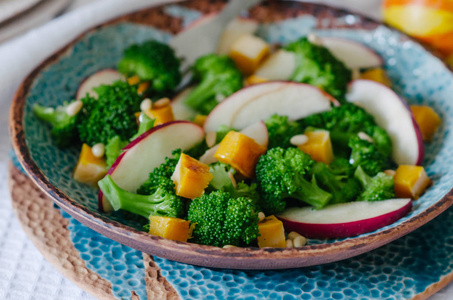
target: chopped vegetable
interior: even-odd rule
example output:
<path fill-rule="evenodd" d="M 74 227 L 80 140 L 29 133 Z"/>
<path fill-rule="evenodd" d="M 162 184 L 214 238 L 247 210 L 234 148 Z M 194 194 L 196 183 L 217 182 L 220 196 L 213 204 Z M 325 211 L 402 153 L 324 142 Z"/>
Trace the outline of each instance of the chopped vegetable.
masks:
<path fill-rule="evenodd" d="M 364 171 L 371 176 L 373 176 L 380 172 L 391 168 L 392 164 L 390 159 L 379 151 L 376 145 L 366 140 L 361 139 L 358 135 L 349 140 L 349 146 L 352 150 L 350 158 L 350 163 L 355 167 L 361 166 Z"/>
<path fill-rule="evenodd" d="M 96 187 L 98 182 L 101 178 L 105 176 L 106 172 L 106 162 L 104 158 L 99 158 L 94 156 L 91 148 L 87 144 L 83 144 L 75 170 L 73 176 L 76 181 L 94 186 Z"/>
<path fill-rule="evenodd" d="M 411 110 L 418 125 L 422 134 L 423 140 L 428 142 L 432 141 L 434 135 L 441 123 L 441 120 L 439 116 L 431 107 L 422 105 L 411 105 Z"/>
<path fill-rule="evenodd" d="M 290 142 L 291 138 L 296 135 L 302 133 L 300 127 L 298 123 L 294 121 L 288 121 L 288 116 L 282 116 L 275 114 L 269 118 L 264 121 L 266 126 L 268 130 L 269 139 L 269 143 L 268 148 L 280 147 L 285 148 L 292 146 Z"/>
<path fill-rule="evenodd" d="M 372 80 L 383 84 L 389 87 L 391 87 L 391 82 L 386 73 L 384 69 L 379 67 L 380 68 L 375 68 L 369 69 L 361 73 L 360 76 L 361 79 Z"/>
<path fill-rule="evenodd" d="M 259 232 L 260 236 L 258 238 L 258 245 L 260 248 L 267 247 L 275 247 L 282 248 L 286 247 L 285 234 L 284 230 L 283 223 L 274 216 L 272 215 L 267 217 L 263 220 L 258 223 Z"/>
<path fill-rule="evenodd" d="M 172 121 L 174 121 L 174 117 L 172 107 L 171 105 L 166 105 L 162 107 L 153 108 L 145 111 L 145 114 L 150 118 L 155 119 L 155 126 L 166 123 Z"/>
<path fill-rule="evenodd" d="M 255 71 L 268 55 L 270 51 L 269 45 L 262 39 L 253 35 L 249 34 L 244 34 L 232 44 L 229 55 L 235 62 L 238 67 L 243 73 L 247 75 L 251 74 Z"/>
<path fill-rule="evenodd" d="M 190 222 L 179 218 L 175 218 L 158 216 L 150 216 L 149 221 L 150 219 L 149 228 L 149 233 L 158 236 L 172 240 L 186 242 L 189 237 L 189 228 Z"/>
<path fill-rule="evenodd" d="M 396 196 L 400 198 L 408 198 L 417 199 L 424 193 L 426 189 L 431 183 L 431 181 L 428 177 L 423 167 L 421 166 L 400 165 L 397 169 L 394 177 L 395 189 Z"/>
<path fill-rule="evenodd" d="M 359 166 L 355 172 L 355 176 L 360 182 L 363 188 L 363 192 L 358 196 L 357 201 L 377 201 L 395 198 L 395 183 L 393 177 L 386 174 L 382 172 L 378 173 L 373 177 L 367 175 L 365 171 Z M 396 196 L 400 198 L 399 194 Z"/>
<path fill-rule="evenodd" d="M 332 162 L 334 158 L 332 144 L 330 140 L 330 136 L 329 131 L 323 130 L 316 130 L 305 132 L 305 134 L 308 138 L 308 141 L 298 146 L 300 150 L 310 155 L 312 159 L 318 162 L 322 162 L 328 164 Z"/>

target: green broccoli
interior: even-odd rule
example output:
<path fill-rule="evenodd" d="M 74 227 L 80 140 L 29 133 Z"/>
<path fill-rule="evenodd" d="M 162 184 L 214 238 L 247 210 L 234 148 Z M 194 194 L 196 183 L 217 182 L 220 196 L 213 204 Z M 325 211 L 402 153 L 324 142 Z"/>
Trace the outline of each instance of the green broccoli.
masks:
<path fill-rule="evenodd" d="M 237 130 L 229 126 L 225 125 L 220 125 L 216 132 L 216 144 L 220 143 L 227 134 L 231 131 L 237 131 Z"/>
<path fill-rule="evenodd" d="M 166 185 L 156 185 L 155 192 L 149 195 L 142 195 L 132 193 L 120 188 L 109 175 L 108 175 L 98 182 L 98 183 L 101 190 L 116 212 L 116 210 L 122 209 L 149 219 L 150 216 L 181 217 L 184 215 L 184 203 L 179 197 L 175 195 L 174 190 L 167 189 Z"/>
<path fill-rule="evenodd" d="M 195 224 L 192 241 L 196 243 L 221 247 L 225 245 L 232 245 L 236 246 L 249 245 L 255 241 L 259 235 L 258 226 L 258 212 L 251 199 L 243 197 L 236 198 L 231 196 L 228 192 L 216 191 L 192 200 L 189 207 L 187 219 L 193 224 Z"/>
<path fill-rule="evenodd" d="M 278 147 L 269 150 L 266 154 L 261 156 L 256 167 L 256 176 L 261 198 L 260 205 L 266 214 L 274 214 L 282 212 L 286 207 L 286 198 L 293 198 L 311 205 L 318 209 L 327 205 L 332 198 L 332 195 L 318 186 L 315 176 L 310 174 L 314 163 L 310 156 L 296 148 L 289 148 L 285 149 Z"/>
<path fill-rule="evenodd" d="M 352 150 L 350 158 L 350 163 L 355 167 L 361 166 L 364 171 L 371 176 L 373 176 L 380 172 L 385 170 L 391 168 L 392 164 L 390 158 L 384 155 L 380 152 L 375 144 L 366 140 L 362 140 L 359 136 L 353 136 L 349 141 L 348 145 Z"/>
<path fill-rule="evenodd" d="M 129 140 L 137 131 L 138 127 L 136 121 L 135 112 L 140 111 L 141 98 L 137 93 L 135 88 L 123 81 L 117 81 L 110 85 L 103 85 L 94 89 L 98 96 L 98 100 L 88 96 L 80 100 L 83 102 L 82 112 L 84 116 L 78 126 L 81 141 L 89 145 L 93 145 L 97 143 L 107 144 L 112 137 L 119 136 L 123 140 Z"/>
<path fill-rule="evenodd" d="M 307 83 L 319 87 L 343 103 L 348 83 L 352 80 L 352 72 L 344 64 L 344 63 L 335 58 L 327 48 L 309 42 L 307 38 L 305 37 L 286 45 L 285 50 L 294 52 L 296 56 L 296 68 L 290 80 L 303 83 Z"/>
<path fill-rule="evenodd" d="M 122 150 L 128 143 L 128 141 L 125 141 L 120 138 L 120 136 L 113 136 L 115 137 L 111 138 L 105 147 L 105 153 L 107 169 L 108 167 L 109 169 L 120 155 Z"/>
<path fill-rule="evenodd" d="M 193 77 L 194 81 L 199 82 L 198 86 L 189 94 L 185 100 L 185 104 L 203 114 L 208 114 L 220 101 L 237 91 L 243 87 L 243 81 L 242 74 L 231 59 L 224 55 L 210 54 L 197 59 L 193 67 Z"/>
<path fill-rule="evenodd" d="M 137 75 L 141 81 L 149 81 L 151 93 L 156 93 L 160 95 L 174 90 L 180 82 L 182 77 L 180 73 L 180 60 L 176 57 L 173 49 L 167 45 L 154 40 L 144 42 L 143 44 L 134 44 L 125 50 L 123 59 L 118 63 L 118 70 L 125 75 L 129 77 L 130 76 Z"/>
<path fill-rule="evenodd" d="M 141 113 L 139 117 L 139 125 L 137 133 L 130 139 L 131 141 L 135 139 L 153 127 L 156 119 L 152 119 L 145 114 L 146 113 Z"/>
<path fill-rule="evenodd" d="M 40 119 L 44 121 L 49 123 L 52 127 L 51 133 L 58 147 L 63 148 L 80 143 L 77 126 L 81 119 L 80 113 L 73 116 L 68 115 L 66 111 L 67 103 L 63 106 L 59 106 L 55 109 L 50 107 L 44 107 L 40 105 L 35 104 L 32 109 L 35 115 Z"/>
<path fill-rule="evenodd" d="M 268 130 L 269 138 L 269 142 L 268 149 L 276 147 L 288 148 L 288 147 L 292 146 L 290 143 L 291 138 L 296 135 L 302 133 L 300 127 L 298 123 L 294 121 L 288 121 L 288 116 L 282 116 L 275 114 L 264 121 L 266 126 Z"/>
<path fill-rule="evenodd" d="M 357 199 L 357 201 L 377 201 L 395 198 L 394 183 L 393 177 L 381 172 L 376 175 L 372 177 L 366 174 L 364 170 L 359 166 L 355 173 L 355 178 L 357 178 L 363 186 L 364 190 Z"/>

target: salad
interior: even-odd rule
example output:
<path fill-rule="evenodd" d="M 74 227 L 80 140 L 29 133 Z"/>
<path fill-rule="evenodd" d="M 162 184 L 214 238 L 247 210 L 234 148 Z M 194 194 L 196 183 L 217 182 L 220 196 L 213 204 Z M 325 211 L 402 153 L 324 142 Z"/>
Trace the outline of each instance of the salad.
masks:
<path fill-rule="evenodd" d="M 55 108 L 34 105 L 33 110 L 37 117 L 50 124 L 53 138 L 58 147 L 82 147 L 73 179 L 99 189 L 99 209 L 107 213 L 122 209 L 146 218 L 148 232 L 165 238 L 221 247 L 244 246 L 273 247 L 301 247 L 307 243 L 306 238 L 335 238 L 359 235 L 393 223 L 411 210 L 413 200 L 421 196 L 431 182 L 421 164 L 423 159 L 423 141 L 430 141 L 442 121 L 434 110 L 426 106 L 408 106 L 392 89 L 381 59 L 374 51 L 359 43 L 337 38 L 304 37 L 283 46 L 272 46 L 253 34 L 243 34 L 234 38 L 223 37 L 218 53 L 202 56 L 193 64 L 191 85 L 181 90 L 180 60 L 168 45 L 152 40 L 128 47 L 116 70 L 110 69 L 97 72 L 82 82 L 75 100 Z"/>

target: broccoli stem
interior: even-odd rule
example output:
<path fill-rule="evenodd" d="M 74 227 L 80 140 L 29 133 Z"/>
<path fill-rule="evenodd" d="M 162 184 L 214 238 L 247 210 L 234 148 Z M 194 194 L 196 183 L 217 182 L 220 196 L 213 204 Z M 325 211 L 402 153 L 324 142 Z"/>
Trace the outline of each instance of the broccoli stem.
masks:
<path fill-rule="evenodd" d="M 213 78 L 208 78 L 202 81 L 188 96 L 185 101 L 185 104 L 191 107 L 196 110 L 200 110 L 204 106 L 205 102 L 212 98 L 216 96 L 216 91 L 215 87 L 216 83 L 216 77 L 211 77 Z"/>
<path fill-rule="evenodd" d="M 296 184 L 298 188 L 295 192 L 290 195 L 290 197 L 304 202 L 312 206 L 316 209 L 321 209 L 329 203 L 332 198 L 332 194 L 322 189 L 317 185 L 315 177 L 313 175 L 311 183 L 300 176 L 296 180 Z"/>

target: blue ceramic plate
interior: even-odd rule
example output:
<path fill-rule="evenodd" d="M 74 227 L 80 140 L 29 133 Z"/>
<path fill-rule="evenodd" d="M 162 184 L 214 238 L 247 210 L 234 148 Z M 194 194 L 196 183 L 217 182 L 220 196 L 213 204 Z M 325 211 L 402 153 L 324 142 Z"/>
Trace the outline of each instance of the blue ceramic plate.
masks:
<path fill-rule="evenodd" d="M 310 240 L 307 246 L 295 249 L 259 248 L 246 248 L 226 249 L 172 241 L 149 235 L 141 231 L 142 222 L 125 213 L 103 214 L 97 210 L 97 191 L 72 179 L 72 171 L 77 161 L 79 149 L 59 150 L 51 139 L 49 128 L 33 115 L 31 108 L 34 103 L 55 106 L 73 98 L 79 85 L 85 77 L 101 69 L 115 67 L 127 46 L 150 39 L 167 42 L 173 35 L 194 22 L 221 8 L 225 1 L 208 1 L 198 0 L 176 5 L 152 8 L 120 18 L 86 33 L 44 62 L 26 78 L 17 93 L 11 109 L 11 134 L 15 151 L 21 163 L 30 177 L 62 208 L 79 221 L 110 238 L 144 252 L 177 261 L 193 264 L 214 267 L 248 269 L 269 269 L 301 267 L 336 261 L 357 255 L 379 247 L 417 228 L 435 217 L 451 205 L 451 186 L 453 182 L 453 158 L 451 154 L 453 143 L 451 132 L 453 115 L 451 99 L 453 92 L 453 76 L 443 62 L 419 44 L 398 31 L 355 14 L 321 5 L 293 2 L 267 2 L 255 7 L 244 16 L 260 21 L 259 35 L 270 42 L 284 44 L 311 33 L 323 36 L 336 36 L 356 40 L 372 48 L 384 58 L 386 70 L 394 84 L 394 89 L 412 104 L 426 104 L 434 108 L 441 116 L 443 122 L 432 143 L 427 144 L 424 165 L 433 185 L 414 205 L 412 212 L 395 223 L 373 232 L 350 238 L 334 240 Z"/>

